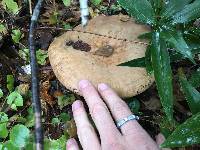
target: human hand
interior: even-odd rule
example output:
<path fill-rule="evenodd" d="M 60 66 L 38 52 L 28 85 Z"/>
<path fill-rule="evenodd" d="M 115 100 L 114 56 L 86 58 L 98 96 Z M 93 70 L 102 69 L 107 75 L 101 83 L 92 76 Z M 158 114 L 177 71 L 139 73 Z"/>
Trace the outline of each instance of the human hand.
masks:
<path fill-rule="evenodd" d="M 86 150 L 101 150 L 99 149 L 106 150 L 159 150 L 158 146 L 142 127 L 140 125 L 136 120 L 132 120 L 127 122 L 122 126 L 120 127 L 120 131 L 116 126 L 114 120 L 117 121 L 126 117 L 132 114 L 126 103 L 107 85 L 102 83 L 98 85 L 98 92 L 95 88 L 89 81 L 85 80 L 81 80 L 79 83 L 79 89 L 83 96 L 89 108 L 90 113 L 100 136 L 100 139 L 98 138 L 96 133 L 88 118 L 82 102 L 78 100 L 73 103 L 72 107 L 74 118 L 77 128 L 77 132 L 79 140 L 83 149 Z M 69 139 L 67 142 L 67 150 L 79 150 L 78 145 L 74 139 Z"/>

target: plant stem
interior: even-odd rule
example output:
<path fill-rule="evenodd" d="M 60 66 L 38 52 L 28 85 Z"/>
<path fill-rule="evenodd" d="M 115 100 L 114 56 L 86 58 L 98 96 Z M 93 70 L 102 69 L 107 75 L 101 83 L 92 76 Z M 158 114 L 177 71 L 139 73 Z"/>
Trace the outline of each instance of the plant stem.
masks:
<path fill-rule="evenodd" d="M 41 120 L 41 105 L 39 97 L 39 85 L 37 76 L 38 74 L 38 69 L 36 57 L 35 43 L 34 36 L 35 27 L 37 22 L 43 0 L 38 0 L 38 1 L 34 9 L 33 14 L 31 20 L 30 30 L 29 35 L 29 43 L 31 67 L 31 71 L 32 89 L 32 103 L 34 111 L 35 119 L 35 136 L 36 150 L 43 150 L 43 132 Z"/>

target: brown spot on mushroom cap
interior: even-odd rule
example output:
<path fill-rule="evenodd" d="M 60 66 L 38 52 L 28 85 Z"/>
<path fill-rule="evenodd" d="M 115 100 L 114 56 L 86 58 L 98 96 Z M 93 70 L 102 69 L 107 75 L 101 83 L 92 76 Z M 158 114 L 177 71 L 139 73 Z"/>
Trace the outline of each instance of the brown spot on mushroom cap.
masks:
<path fill-rule="evenodd" d="M 133 59 L 140 58 L 145 56 L 146 45 L 140 43 L 137 37 L 141 34 L 149 31 L 148 27 L 141 25 L 137 24 L 133 21 L 130 20 L 125 22 L 120 21 L 119 16 L 98 16 L 90 21 L 84 29 L 80 26 L 79 26 L 74 29 L 78 31 L 69 31 L 57 38 L 53 41 L 49 48 L 49 59 L 56 76 L 65 87 L 79 94 L 78 87 L 78 81 L 82 79 L 87 79 L 91 81 L 96 87 L 98 83 L 106 83 L 110 85 L 121 97 L 130 97 L 140 93 L 147 89 L 151 84 L 154 80 L 153 77 L 148 76 L 144 68 L 135 67 L 115 66 L 119 64 Z M 90 45 L 91 49 L 89 52 L 75 50 L 71 45 L 67 46 L 66 43 L 68 41 L 76 41 L 80 40 Z M 100 56 L 95 54 L 95 52 L 106 45 L 112 46 L 113 50 L 113 54 L 108 57 Z M 135 40 L 139 42 L 130 42 L 129 40 L 133 41 Z M 118 39 L 125 39 L 128 41 L 120 40 Z"/>

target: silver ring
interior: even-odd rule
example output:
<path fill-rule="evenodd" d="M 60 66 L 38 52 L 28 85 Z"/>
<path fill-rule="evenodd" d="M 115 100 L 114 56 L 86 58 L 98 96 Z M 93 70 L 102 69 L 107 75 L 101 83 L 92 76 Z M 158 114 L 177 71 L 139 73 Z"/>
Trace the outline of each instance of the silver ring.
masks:
<path fill-rule="evenodd" d="M 118 128 L 119 128 L 127 122 L 133 120 L 139 120 L 139 117 L 135 115 L 131 114 L 133 115 L 129 115 L 129 116 L 117 121 L 116 123 L 117 127 Z"/>

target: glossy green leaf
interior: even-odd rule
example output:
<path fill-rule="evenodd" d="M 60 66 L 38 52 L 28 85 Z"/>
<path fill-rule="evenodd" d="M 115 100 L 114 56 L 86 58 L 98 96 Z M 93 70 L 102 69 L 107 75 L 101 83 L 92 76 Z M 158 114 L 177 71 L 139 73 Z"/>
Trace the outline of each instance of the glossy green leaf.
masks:
<path fill-rule="evenodd" d="M 196 19 L 200 17 L 200 2 L 199 0 L 195 0 L 194 2 L 185 6 L 182 10 L 178 12 L 173 16 L 173 20 L 172 23 L 186 23 L 195 19 Z"/>
<path fill-rule="evenodd" d="M 13 144 L 18 147 L 23 147 L 28 143 L 30 135 L 30 131 L 29 130 L 26 126 L 18 124 L 16 125 L 11 129 L 10 134 L 10 139 Z"/>
<path fill-rule="evenodd" d="M 200 94 L 187 80 L 181 69 L 179 69 L 179 79 L 181 88 L 185 96 L 189 106 L 192 113 L 195 114 L 199 112 L 200 112 Z"/>
<path fill-rule="evenodd" d="M 119 3 L 132 17 L 136 18 L 137 21 L 143 23 L 152 25 L 155 24 L 155 14 L 150 2 L 147 0 L 118 0 Z"/>
<path fill-rule="evenodd" d="M 170 148 L 177 147 L 182 147 L 200 143 L 200 113 L 197 113 L 197 114 L 187 120 L 182 124 L 177 127 L 175 131 L 171 134 L 161 146 L 162 147 L 172 147 Z"/>
<path fill-rule="evenodd" d="M 14 88 L 14 76 L 12 75 L 7 75 L 7 90 L 8 88 L 9 92 L 12 92 Z"/>
<path fill-rule="evenodd" d="M 195 87 L 195 88 L 200 87 L 200 68 L 198 68 L 196 72 L 193 73 L 189 80 L 190 84 Z"/>
<path fill-rule="evenodd" d="M 23 99 L 21 95 L 16 91 L 13 91 L 15 92 L 10 93 L 8 97 L 7 98 L 7 104 L 9 104 L 10 105 L 12 109 L 17 110 L 17 107 L 22 106 L 23 106 Z"/>
<path fill-rule="evenodd" d="M 155 78 L 158 91 L 160 97 L 161 103 L 166 114 L 169 120 L 173 120 L 173 99 L 172 80 L 172 73 L 170 64 L 170 60 L 169 55 L 167 51 L 166 44 L 166 42 L 161 39 L 160 36 L 159 32 L 155 32 L 152 37 L 151 55 L 152 59 L 152 65 L 154 72 L 154 76 Z"/>
<path fill-rule="evenodd" d="M 191 50 L 185 41 L 181 33 L 179 32 L 162 32 L 161 34 L 162 38 L 163 38 L 174 48 L 175 48 L 176 51 L 180 53 L 185 57 L 189 59 L 193 62 L 194 62 L 193 56 Z"/>
<path fill-rule="evenodd" d="M 8 124 L 8 115 L 3 112 L 0 112 L 0 138 L 6 138 L 8 135 L 7 122 Z"/>
<path fill-rule="evenodd" d="M 159 15 L 161 10 L 162 10 L 162 9 L 164 5 L 164 1 L 162 0 L 148 0 L 150 1 L 153 8 L 156 14 Z"/>
<path fill-rule="evenodd" d="M 179 12 L 181 10 L 188 4 L 192 1 L 190 0 L 167 0 L 169 1 L 165 2 L 165 6 L 161 13 L 162 17 L 170 17 L 175 13 Z"/>
<path fill-rule="evenodd" d="M 123 66 L 136 67 L 145 67 L 145 58 L 143 57 L 141 58 L 139 58 L 131 60 L 130 61 L 119 64 L 118 66 Z"/>

